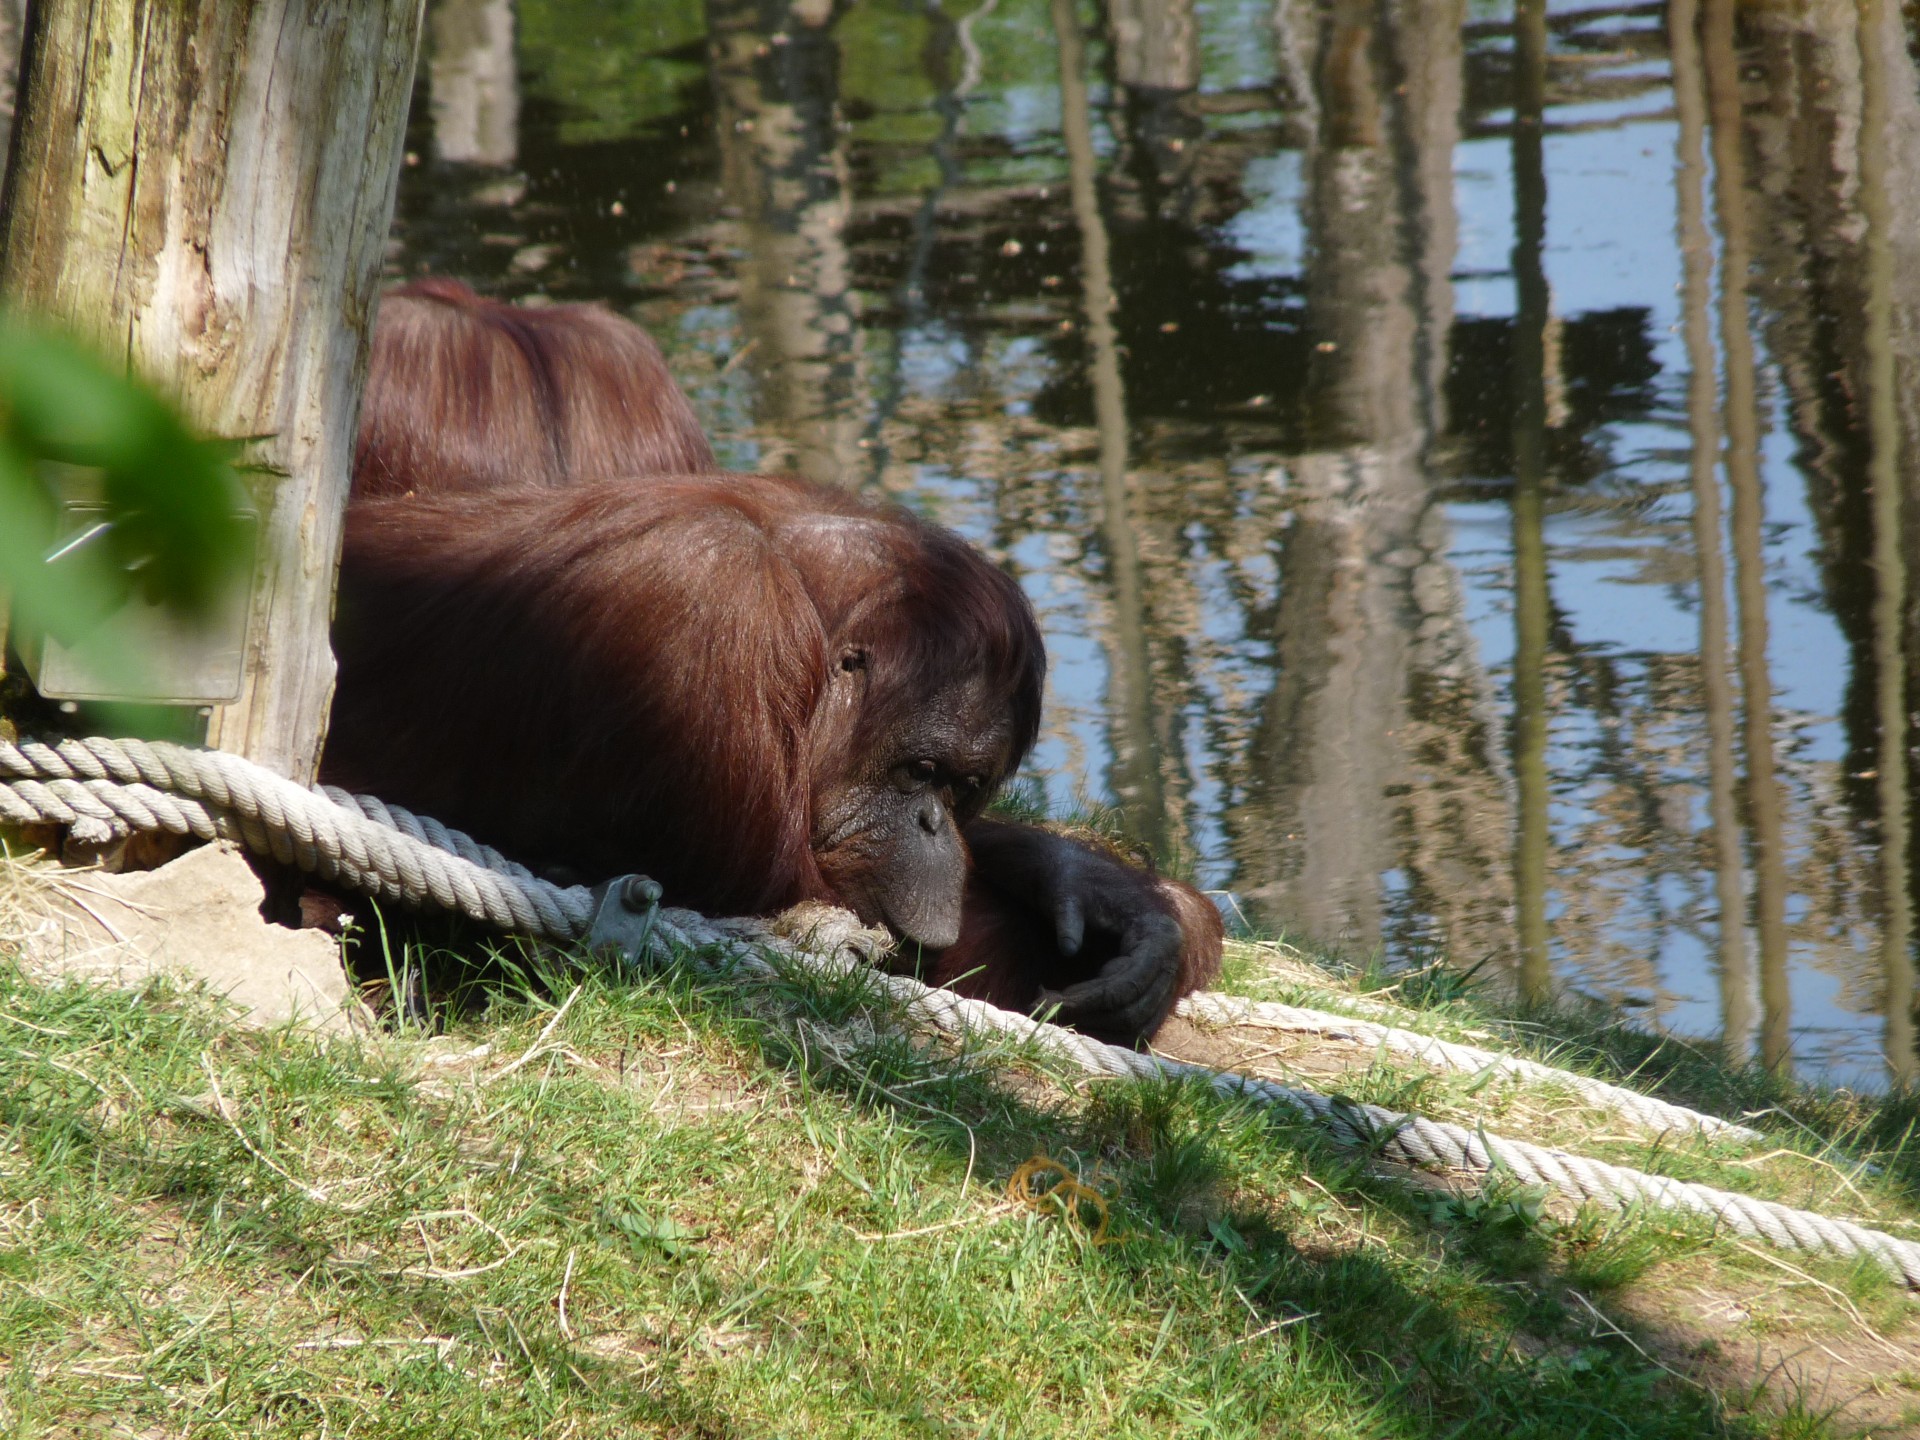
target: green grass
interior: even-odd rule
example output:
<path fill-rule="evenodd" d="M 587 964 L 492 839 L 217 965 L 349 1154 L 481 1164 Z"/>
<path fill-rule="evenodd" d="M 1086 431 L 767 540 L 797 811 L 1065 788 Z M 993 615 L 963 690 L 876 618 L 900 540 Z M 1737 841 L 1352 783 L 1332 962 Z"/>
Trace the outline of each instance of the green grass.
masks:
<path fill-rule="evenodd" d="M 1466 975 L 1441 963 L 1394 975 L 1369 964 L 1355 966 L 1272 939 L 1231 947 L 1223 988 L 1269 1000 L 1353 1015 L 1540 1061 L 1751 1126 L 1766 1134 L 1768 1151 L 1784 1146 L 1809 1160 L 1794 1173 L 1810 1178 L 1811 1192 L 1770 1191 L 1782 1168 L 1759 1180 L 1743 1164 L 1755 1148 L 1721 1140 L 1639 1140 L 1609 1151 L 1610 1140 L 1582 1139 L 1582 1146 L 1597 1157 L 1709 1182 L 1796 1204 L 1814 1204 L 1813 1192 L 1834 1188 L 1837 1176 L 1909 1210 L 1920 1200 L 1920 1092 L 1897 1089 L 1881 1095 L 1801 1082 L 1752 1062 L 1733 1065 L 1716 1043 L 1648 1032 L 1597 1002 L 1565 996 L 1546 1006 L 1520 1004 L 1489 977 Z M 1445 1077 L 1396 1059 L 1354 1083 L 1375 1103 L 1444 1110 L 1450 1098 L 1470 1098 L 1474 1115 L 1487 1116 L 1491 1095 L 1468 1078 Z M 1534 1116 L 1535 1139 L 1573 1141 L 1592 1129 L 1592 1117 L 1567 1117 L 1560 1130 Z M 1573 1101 L 1572 1093 L 1530 1087 L 1514 1094 L 1535 1104 Z M 1683 1175 L 1680 1168 L 1697 1162 L 1707 1168 Z M 1717 1156 L 1736 1163 L 1716 1166 Z"/>
<path fill-rule="evenodd" d="M 1848 1434 L 1813 1403 L 1713 1389 L 1677 1377 L 1588 1308 L 1617 1287 L 1739 1262 L 1719 1242 L 1664 1218 L 1554 1217 L 1527 1193 L 1497 1188 L 1485 1200 L 1420 1192 L 1270 1114 L 1187 1085 L 1105 1085 L 1080 1093 L 1014 1059 L 936 1053 L 891 1036 L 860 984 L 651 976 L 620 984 L 552 968 L 497 982 L 437 1022 L 348 1042 L 236 1031 L 208 1000 L 159 987 L 138 995 L 32 985 L 0 961 L 0 1434 L 409 1435 L 1137 1435 L 1674 1437 Z M 1888 1333 L 1905 1324 L 1902 1300 L 1877 1275 L 1807 1267 Z M 1007 1182 L 1033 1156 L 1054 1159 L 1098 1200 L 1013 1202 Z"/>

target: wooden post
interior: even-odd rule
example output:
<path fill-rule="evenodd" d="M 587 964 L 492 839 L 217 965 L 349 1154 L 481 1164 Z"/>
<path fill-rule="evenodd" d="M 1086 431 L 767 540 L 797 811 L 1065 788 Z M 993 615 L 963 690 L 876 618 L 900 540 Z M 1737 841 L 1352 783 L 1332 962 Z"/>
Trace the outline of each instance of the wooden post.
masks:
<path fill-rule="evenodd" d="M 30 13 L 21 64 L 12 162 L 0 206 L 0 293 L 10 305 L 53 318 L 177 395 L 193 422 L 212 435 L 265 438 L 249 453 L 271 473 L 260 493 L 262 562 L 255 582 L 243 694 L 211 712 L 208 742 L 310 782 L 324 733 L 334 671 L 327 635 L 354 436 L 383 249 L 390 226 L 421 20 L 422 0 L 46 0 Z"/>

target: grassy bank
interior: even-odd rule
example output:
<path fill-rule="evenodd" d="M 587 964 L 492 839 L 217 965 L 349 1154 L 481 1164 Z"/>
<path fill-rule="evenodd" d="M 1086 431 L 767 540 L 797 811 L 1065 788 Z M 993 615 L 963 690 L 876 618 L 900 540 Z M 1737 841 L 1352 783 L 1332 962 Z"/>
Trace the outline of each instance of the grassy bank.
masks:
<path fill-rule="evenodd" d="M 1670 1219 L 1573 1213 L 1513 1186 L 1476 1198 L 1434 1176 L 1417 1185 L 1274 1115 L 1183 1085 L 1072 1087 L 1013 1058 L 941 1054 L 893 1038 L 855 986 L 656 977 L 616 985 L 569 973 L 499 987 L 440 1036 L 411 1031 L 333 1043 L 237 1031 L 202 997 L 37 987 L 0 960 L 0 1435 L 957 1435 L 1652 1436 L 1896 1434 L 1920 1416 L 1920 1333 L 1905 1295 L 1872 1268 L 1767 1254 Z M 1580 1016 L 1502 1018 L 1436 982 L 1366 998 L 1348 981 L 1246 946 L 1231 972 L 1243 989 L 1309 1003 L 1408 1006 L 1398 1018 L 1444 1033 L 1539 1049 L 1601 1074 L 1637 1067 L 1648 1085 L 1727 1113 L 1766 1108 L 1767 1145 L 1652 1142 L 1540 1089 L 1488 1087 L 1363 1055 L 1337 1089 L 1392 1105 L 1487 1116 L 1487 1125 L 1920 1233 L 1905 1103 L 1812 1095 Z M 1741 1317 L 1716 1331 L 1680 1302 L 1696 1292 Z"/>

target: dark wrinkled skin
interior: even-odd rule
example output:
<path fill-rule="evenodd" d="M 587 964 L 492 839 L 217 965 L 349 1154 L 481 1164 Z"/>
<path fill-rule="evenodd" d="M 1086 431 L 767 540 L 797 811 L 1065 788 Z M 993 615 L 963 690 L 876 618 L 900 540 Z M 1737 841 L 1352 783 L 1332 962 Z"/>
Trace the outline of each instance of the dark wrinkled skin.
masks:
<path fill-rule="evenodd" d="M 926 710 L 914 713 L 867 756 L 856 762 L 853 776 L 818 796 L 812 843 L 822 870 L 864 921 L 882 923 L 904 939 L 938 951 L 954 945 L 960 934 L 970 856 L 961 834 L 1014 763 L 1007 728 L 979 698 L 961 687 L 944 691 Z M 868 677 L 864 665 L 842 660 L 823 710 L 839 705 L 856 712 Z"/>
<path fill-rule="evenodd" d="M 831 840 L 817 850 L 824 873 L 846 872 L 850 877 L 839 884 L 843 898 L 865 921 L 882 923 L 904 939 L 938 950 L 953 945 L 959 936 L 969 858 L 950 808 L 930 787 L 905 779 L 899 787 L 860 787 L 843 796 L 832 814 Z"/>
<path fill-rule="evenodd" d="M 1052 938 L 1061 958 L 1098 966 L 1090 976 L 1055 988 L 1041 987 L 1031 1009 L 1093 1033 L 1131 1043 L 1152 1031 L 1169 1010 L 1181 975 L 1182 930 L 1138 869 L 1085 842 L 1040 829 L 981 818 L 980 813 L 1016 763 L 1005 724 L 965 686 L 947 688 L 854 762 L 852 776 L 824 787 L 818 797 L 812 841 L 822 872 L 865 922 L 883 924 L 907 942 L 937 953 L 961 939 L 970 867 L 979 883 L 1033 915 L 1036 929 Z M 842 733 L 835 714 L 856 715 L 869 677 L 856 648 L 843 654 L 819 716 L 826 736 Z M 829 743 L 817 758 L 830 774 L 840 771 L 842 749 Z"/>

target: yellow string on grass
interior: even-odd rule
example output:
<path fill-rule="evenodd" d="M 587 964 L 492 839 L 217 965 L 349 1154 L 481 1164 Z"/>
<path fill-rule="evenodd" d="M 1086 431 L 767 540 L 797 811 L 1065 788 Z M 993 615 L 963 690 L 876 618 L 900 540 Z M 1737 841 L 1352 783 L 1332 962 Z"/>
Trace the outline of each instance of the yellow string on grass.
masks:
<path fill-rule="evenodd" d="M 1107 1200 L 1097 1190 L 1081 1181 L 1065 1164 L 1050 1157 L 1037 1155 L 1020 1165 L 1009 1180 L 1007 1190 L 1010 1199 L 1038 1210 L 1054 1209 L 1064 1217 L 1088 1228 L 1090 1243 L 1096 1247 L 1108 1243 L 1109 1208 Z M 1082 1207 L 1091 1210 L 1096 1218 L 1089 1228 Z"/>

